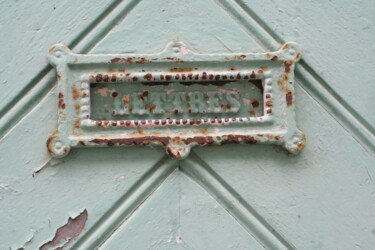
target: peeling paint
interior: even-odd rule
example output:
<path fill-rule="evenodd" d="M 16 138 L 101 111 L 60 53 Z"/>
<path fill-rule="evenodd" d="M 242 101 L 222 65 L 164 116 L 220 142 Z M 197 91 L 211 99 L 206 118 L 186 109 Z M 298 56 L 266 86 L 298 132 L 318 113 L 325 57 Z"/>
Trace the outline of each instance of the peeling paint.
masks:
<path fill-rule="evenodd" d="M 43 244 L 39 249 L 40 250 L 47 250 L 52 248 L 55 249 L 64 249 L 79 236 L 82 232 L 88 218 L 88 213 L 86 209 L 76 217 L 74 218 L 69 218 L 67 224 L 61 227 L 56 230 L 56 233 L 53 239 Z"/>

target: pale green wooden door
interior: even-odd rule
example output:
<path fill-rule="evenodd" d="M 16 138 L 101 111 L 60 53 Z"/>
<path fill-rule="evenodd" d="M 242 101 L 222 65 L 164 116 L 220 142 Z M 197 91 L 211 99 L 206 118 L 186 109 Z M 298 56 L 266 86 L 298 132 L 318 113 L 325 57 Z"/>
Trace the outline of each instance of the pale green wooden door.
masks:
<path fill-rule="evenodd" d="M 375 139 L 374 84 L 375 74 L 372 63 L 375 53 L 373 46 L 375 39 L 375 4 L 371 1 L 342 1 L 309 3 L 305 1 L 194 0 L 54 1 L 2 1 L 1 23 L 0 137 L 0 249 L 293 249 L 374 249 L 375 243 Z M 275 147 L 264 145 L 231 145 L 195 148 L 188 158 L 182 161 L 172 160 L 159 148 L 143 147 L 80 149 L 59 160 L 51 159 L 45 145 L 48 137 L 57 127 L 56 72 L 48 65 L 46 57 L 50 45 L 61 41 L 78 53 L 154 53 L 162 50 L 169 41 L 182 41 L 191 49 L 200 53 L 254 52 L 275 50 L 287 40 L 300 43 L 304 51 L 303 59 L 296 68 L 296 119 L 307 138 L 306 148 L 297 156 L 291 157 Z"/>

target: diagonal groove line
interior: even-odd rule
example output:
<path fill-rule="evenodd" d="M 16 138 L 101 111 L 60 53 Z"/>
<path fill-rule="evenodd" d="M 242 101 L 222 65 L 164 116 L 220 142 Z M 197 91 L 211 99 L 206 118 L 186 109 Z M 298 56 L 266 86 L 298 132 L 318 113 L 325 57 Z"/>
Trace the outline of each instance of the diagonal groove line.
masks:
<path fill-rule="evenodd" d="M 179 163 L 175 160 L 171 160 L 168 156 L 165 156 L 142 176 L 101 218 L 76 242 L 71 249 L 97 249 L 120 227 L 147 198 L 177 169 Z"/>
<path fill-rule="evenodd" d="M 46 76 L 49 71 L 53 69 L 54 68 L 50 65 L 46 65 L 34 78 L 32 78 L 30 82 L 20 91 L 18 95 L 2 108 L 0 112 L 0 117 L 1 117 L 7 112 L 29 91 L 44 77 Z M 121 1 L 115 1 L 110 5 L 90 24 L 81 32 L 80 32 L 74 40 L 70 43 L 67 45 L 71 48 L 74 48 L 82 39 L 85 36 L 103 19 L 105 18 L 107 14 L 117 7 L 120 2 Z"/>
<path fill-rule="evenodd" d="M 193 152 L 191 152 L 189 157 L 180 163 L 180 170 L 200 185 L 220 204 L 225 208 L 227 212 L 233 216 L 244 228 L 249 233 L 262 245 L 267 249 L 295 249 L 295 247 L 293 246 L 268 224 L 268 222 L 264 219 L 228 184 L 205 162 Z"/>
<path fill-rule="evenodd" d="M 52 66 L 46 65 L 19 93 L 19 94 L 8 103 L 4 107 L 0 112 L 0 140 L 14 126 L 31 110 L 43 99 L 56 83 L 56 76 L 54 75 Z M 66 45 L 79 53 L 87 53 L 102 39 L 110 32 L 112 28 L 134 8 L 141 0 L 129 0 L 131 1 L 116 0 L 110 5 L 89 25 L 71 42 Z"/>
<path fill-rule="evenodd" d="M 367 121 L 346 101 L 334 90 L 330 86 L 307 62 L 302 59 L 296 68 L 296 81 L 301 82 L 300 86 L 322 106 L 363 148 L 375 156 L 375 128 Z M 271 49 L 274 50 L 278 49 L 285 41 L 276 33 L 252 10 L 241 0 L 216 0 L 216 3 L 228 13 L 234 21 L 236 21 L 250 36 L 254 38 L 257 43 L 267 50 Z"/>
<path fill-rule="evenodd" d="M 307 62 L 302 59 L 299 63 L 306 71 L 314 77 L 316 81 L 320 83 L 335 99 L 356 118 L 368 130 L 374 135 L 375 133 L 375 128 L 370 125 L 358 112 L 349 105 L 345 99 L 341 98 L 335 90 L 331 88 L 327 81 L 322 78 Z M 267 33 L 278 43 L 282 44 L 286 42 L 263 21 L 260 17 L 245 4 L 244 4 L 242 0 L 234 0 L 248 15 L 250 17 Z"/>

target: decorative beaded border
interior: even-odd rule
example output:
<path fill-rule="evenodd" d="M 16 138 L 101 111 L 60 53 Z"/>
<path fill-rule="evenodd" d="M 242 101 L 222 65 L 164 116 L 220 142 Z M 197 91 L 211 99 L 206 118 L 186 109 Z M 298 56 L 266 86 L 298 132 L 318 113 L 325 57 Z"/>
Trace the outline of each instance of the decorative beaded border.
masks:
<path fill-rule="evenodd" d="M 270 72 L 259 72 L 251 71 L 251 73 L 236 72 L 236 73 L 229 72 L 225 73 L 217 73 L 213 74 L 204 72 L 201 74 L 187 74 L 169 73 L 165 74 L 157 72 L 153 74 L 149 73 L 138 74 L 132 77 L 128 76 L 124 73 L 111 73 L 113 74 L 97 73 L 82 77 L 81 89 L 82 97 L 78 98 L 75 103 L 80 111 L 80 115 L 76 118 L 80 118 L 80 127 L 101 127 L 105 128 L 132 127 L 142 128 L 149 125 L 162 127 L 170 125 L 174 125 L 181 126 L 185 125 L 216 124 L 224 124 L 248 122 L 257 122 L 261 121 L 266 117 L 272 117 L 272 97 L 271 92 L 272 84 L 272 80 Z M 160 82 L 177 81 L 181 82 L 196 81 L 207 81 L 211 83 L 212 79 L 219 80 L 231 80 L 235 81 L 242 80 L 261 80 L 263 87 L 263 98 L 264 102 L 263 111 L 263 116 L 257 117 L 241 117 L 219 118 L 185 119 L 177 119 L 125 120 L 92 120 L 90 117 L 90 84 L 97 83 L 118 83 L 140 81 L 139 79 L 143 79 L 147 82 Z"/>

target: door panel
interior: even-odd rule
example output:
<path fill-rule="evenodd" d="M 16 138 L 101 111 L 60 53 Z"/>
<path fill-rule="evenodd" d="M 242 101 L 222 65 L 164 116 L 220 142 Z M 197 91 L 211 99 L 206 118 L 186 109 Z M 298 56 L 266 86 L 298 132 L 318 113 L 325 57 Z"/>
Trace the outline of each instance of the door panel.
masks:
<path fill-rule="evenodd" d="M 374 202 L 375 187 L 373 183 L 375 142 L 371 125 L 375 118 L 368 107 L 374 88 L 368 85 L 373 74 L 356 61 L 369 65 L 366 51 L 371 51 L 370 37 L 371 21 L 366 13 L 375 6 L 356 5 L 352 13 L 348 11 L 353 4 L 331 3 L 324 5 L 324 14 L 320 4 L 290 3 L 288 8 L 282 6 L 281 1 L 266 1 L 255 3 L 237 1 L 170 1 L 130 0 L 109 3 L 86 1 L 78 5 L 63 3 L 67 9 L 54 15 L 48 13 L 51 3 L 26 9 L 25 5 L 6 6 L 13 11 L 2 17 L 8 24 L 12 18 L 23 17 L 20 13 L 43 12 L 37 19 L 21 19 L 13 24 L 28 23 L 23 39 L 7 39 L 3 50 L 13 48 L 20 56 L 31 50 L 30 59 L 22 62 L 25 71 L 14 77 L 18 63 L 1 62 L 7 73 L 0 88 L 5 97 L 0 107 L 4 111 L 0 121 L 0 249 L 35 249 L 48 244 L 53 249 L 60 246 L 71 249 L 292 249 L 370 249 L 375 243 L 373 221 L 375 217 Z M 182 40 L 191 50 L 203 53 L 254 52 L 275 49 L 280 41 L 293 40 L 302 44 L 305 58 L 297 68 L 296 93 L 296 117 L 299 127 L 306 133 L 307 145 L 300 155 L 292 157 L 278 148 L 267 145 L 244 146 L 236 145 L 195 148 L 189 158 L 181 161 L 171 160 L 164 155 L 163 149 L 150 147 L 104 148 L 73 150 L 67 157 L 56 160 L 49 156 L 45 146 L 48 136 L 57 129 L 57 109 L 56 76 L 43 59 L 48 47 L 58 40 L 72 45 L 72 51 L 84 53 L 155 53 L 161 51 L 167 43 L 175 40 Z M 352 47 L 351 40 L 345 40 L 348 26 L 359 34 L 353 41 L 366 40 L 361 46 Z M 40 21 L 44 24 L 41 37 L 27 32 L 38 26 Z M 364 15 L 352 24 L 346 20 L 346 16 Z M 9 79 L 20 81 L 20 77 L 27 79 L 27 84 L 9 84 Z M 354 85 L 359 78 L 364 85 L 356 90 Z M 338 31 L 330 39 L 326 34 L 333 30 Z M 26 40 L 38 39 L 25 48 Z M 78 238 L 71 240 L 66 236 L 66 232 Z M 53 19 L 58 30 L 51 31 Z M 14 99 L 12 106 L 5 104 Z M 23 12 L 16 11 L 19 6 Z"/>
<path fill-rule="evenodd" d="M 249 203 L 264 218 L 281 234 L 292 241 L 293 245 L 298 249 L 355 249 L 357 244 L 366 249 L 371 249 L 374 242 L 374 236 L 372 228 L 368 222 L 369 218 L 375 218 L 374 201 L 374 159 L 342 128 L 338 126 L 336 121 L 328 114 L 310 97 L 297 85 L 296 90 L 297 101 L 297 123 L 304 129 L 308 142 L 302 152 L 296 157 L 287 157 L 271 147 L 259 145 L 252 147 L 237 145 L 214 148 L 215 147 L 198 148 L 194 150 L 199 156 Z M 310 114 L 303 117 L 299 114 Z"/>
<path fill-rule="evenodd" d="M 367 70 L 373 66 L 372 59 L 375 55 L 372 45 L 375 39 L 375 35 L 373 31 L 375 4 L 370 1 L 363 0 L 353 3 L 349 1 L 335 1 L 306 3 L 302 1 L 282 1 L 268 0 L 255 4 L 247 0 L 237 0 L 236 2 L 254 12 L 267 26 L 272 27 L 272 33 L 286 41 L 298 41 L 304 49 L 303 60 L 307 62 L 338 96 L 342 103 L 352 108 L 352 112 L 366 121 L 370 129 L 374 134 L 375 114 L 369 107 L 375 105 L 374 97 L 375 89 L 373 82 L 375 71 Z"/>
<path fill-rule="evenodd" d="M 6 137 L 1 140 L 0 147 L 1 156 L 0 161 L 1 170 L 0 181 L 0 222 L 0 249 L 16 249 L 20 248 L 31 249 L 36 249 L 53 238 L 58 228 L 66 224 L 69 217 L 74 218 L 87 209 L 88 218 L 85 224 L 86 229 L 92 227 L 130 188 L 135 183 L 163 156 L 164 152 L 145 147 L 141 148 L 118 148 L 111 150 L 94 149 L 86 151 L 74 151 L 66 158 L 59 160 L 51 159 L 46 151 L 45 144 L 49 133 L 56 128 L 56 118 L 57 97 L 54 92 L 45 99 L 14 128 Z"/>
<path fill-rule="evenodd" d="M 203 246 L 207 249 L 263 249 L 263 247 L 241 227 L 233 217 L 229 214 L 204 190 L 179 170 L 177 168 L 145 203 L 140 206 L 130 218 L 107 239 L 100 249 L 199 249 Z"/>
<path fill-rule="evenodd" d="M 38 1 L 4 1 L 2 4 L 2 14 L 0 18 L 0 28 L 4 34 L 1 39 L 1 55 L 0 62 L 2 66 L 1 80 L 0 105 L 0 116 L 6 112 L 28 91 L 33 88 L 48 71 L 51 71 L 51 67 L 47 65 L 46 54 L 50 46 L 55 43 L 61 42 L 74 47 L 81 38 L 90 30 L 92 25 L 102 19 L 104 15 L 116 7 L 119 1 L 102 0 L 76 2 L 66 1 L 47 1 L 42 0 Z"/>

